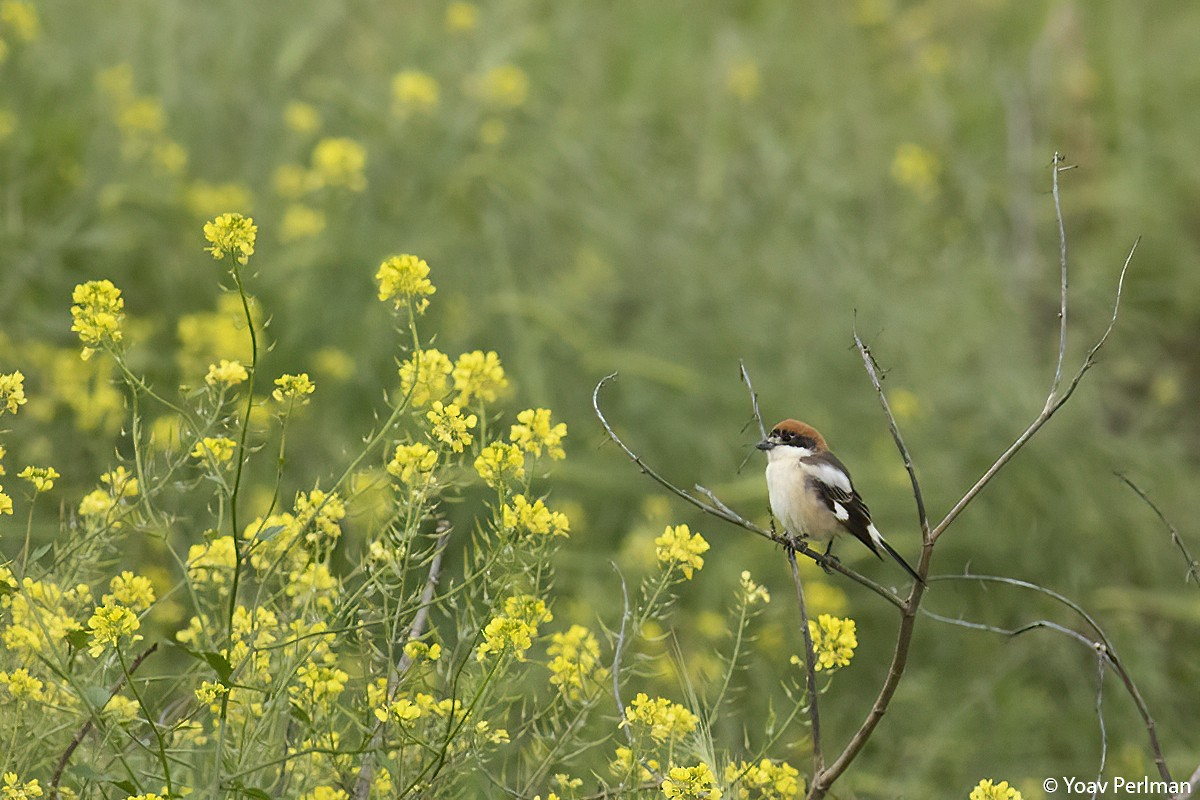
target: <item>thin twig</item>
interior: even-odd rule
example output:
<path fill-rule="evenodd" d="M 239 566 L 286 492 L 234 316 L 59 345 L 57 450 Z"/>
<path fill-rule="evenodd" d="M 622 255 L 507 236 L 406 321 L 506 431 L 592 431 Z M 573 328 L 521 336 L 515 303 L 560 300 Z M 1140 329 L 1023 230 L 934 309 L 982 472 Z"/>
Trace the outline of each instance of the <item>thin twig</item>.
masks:
<path fill-rule="evenodd" d="M 1073 168 L 1060 166 L 1064 161 L 1064 157 L 1055 151 L 1052 164 L 1052 194 L 1058 229 L 1060 248 L 1060 272 L 1061 278 L 1059 324 L 1059 346 L 1054 379 L 1050 391 L 1050 397 L 1056 393 L 1060 385 L 1065 354 L 1067 333 L 1067 294 L 1068 290 L 1067 249 L 1064 223 L 1060 201 L 1058 176 L 1061 171 Z"/>
<path fill-rule="evenodd" d="M 1134 243 L 1124 262 L 1119 276 L 1112 313 L 1109 323 L 1105 331 L 1088 352 L 1081 366 L 1064 392 L 1058 393 L 1051 391 L 1044 407 L 1037 417 L 998 458 L 934 528 L 930 535 L 935 542 L 991 480 L 1067 401 L 1075 391 L 1085 373 L 1095 364 L 1095 356 L 1103 346 L 1114 329 L 1118 315 L 1126 273 L 1140 241 L 1140 236 Z"/>
<path fill-rule="evenodd" d="M 611 564 L 620 578 L 623 602 L 623 611 L 620 628 L 614 650 L 613 663 L 611 668 L 613 680 L 613 691 L 619 719 L 623 722 L 625 718 L 625 707 L 620 694 L 620 666 L 625 640 L 627 624 L 630 616 L 630 607 L 626 581 L 616 564 Z M 625 732 L 628 743 L 633 747 L 633 735 L 630 726 L 622 724 L 622 728 Z"/>
<path fill-rule="evenodd" d="M 94 726 L 94 718 L 89 718 L 77 732 L 61 756 L 49 783 L 51 797 L 55 798 L 59 797 L 58 787 L 63 773 L 72 755 Z M 149 656 L 158 650 L 157 641 L 140 654 L 131 662 L 126 675 L 131 676 Z M 128 678 L 124 673 L 110 691 L 108 698 L 105 702 L 97 711 L 101 711 L 123 688 Z M 147 720 L 152 726 L 154 721 Z"/>
<path fill-rule="evenodd" d="M 890 433 L 899 452 L 910 480 L 924 544 L 930 544 L 929 534 L 930 532 L 928 516 L 913 461 L 903 439 L 882 387 L 874 357 L 855 329 L 854 340 L 886 417 Z M 922 578 L 928 573 L 921 572 Z"/>
<path fill-rule="evenodd" d="M 1096 700 L 1096 710 L 1100 733 L 1101 749 L 1096 784 L 1098 788 L 1106 765 L 1108 741 L 1105 721 L 1102 708 L 1103 698 L 1103 688 L 1105 673 L 1106 651 L 1099 645 L 1095 650 L 1097 656 L 1098 682 Z M 1098 790 L 1092 794 L 1092 800 L 1097 797 Z"/>
<path fill-rule="evenodd" d="M 1189 779 L 1185 788 L 1179 793 L 1173 796 L 1171 800 L 1191 800 L 1194 790 L 1200 787 L 1200 766 L 1197 766 L 1196 770 Z"/>
<path fill-rule="evenodd" d="M 1188 571 L 1185 577 L 1185 584 L 1190 577 L 1200 587 L 1200 563 L 1192 555 L 1177 530 L 1151 498 L 1145 492 L 1122 473 L 1113 473 L 1140 497 L 1158 517 L 1167 529 L 1171 539 L 1180 551 L 1188 565 Z"/>
<path fill-rule="evenodd" d="M 425 632 L 442 566 L 444 553 L 452 531 L 451 525 L 445 520 L 439 520 L 435 532 L 438 536 L 417 611 L 408 630 L 405 642 L 421 638 Z M 375 752 L 382 746 L 384 725 L 379 723 L 372 734 L 368 751 L 364 756 L 355 787 L 354 797 L 358 800 L 367 800 L 375 772 Z M 394 699 L 403 678 L 412 665 L 412 659 L 401 646 L 401 655 L 394 670 L 390 671 L 387 687 L 387 699 L 389 703 Z"/>
<path fill-rule="evenodd" d="M 764 440 L 766 437 L 766 431 L 759 408 L 758 399 L 758 394 L 754 389 L 751 380 L 744 362 L 744 360 L 739 360 L 740 375 L 742 380 L 746 385 L 750 395 L 752 407 L 753 417 L 760 431 L 760 435 Z"/>
<path fill-rule="evenodd" d="M 815 653 L 803 589 L 794 550 L 788 547 L 787 553 L 798 600 L 800 615 L 800 622 L 804 644 L 804 665 L 807 691 L 809 699 L 807 710 L 812 733 L 813 753 L 813 776 L 820 775 L 824 768 L 824 757 L 821 739 L 820 719 L 816 675 Z"/>
<path fill-rule="evenodd" d="M 1032 582 L 1003 576 L 984 575 L 969 573 L 959 575 L 945 575 L 931 576 L 929 581 L 972 581 L 997 583 L 1030 590 L 1044 595 L 1069 608 L 1085 621 L 1096 637 L 1095 641 L 1089 641 L 1080 634 L 1076 634 L 1077 638 L 1098 649 L 1102 648 L 1109 665 L 1121 680 L 1143 720 L 1158 771 L 1163 780 L 1170 781 L 1171 777 L 1157 737 L 1156 724 L 1137 686 L 1126 669 L 1113 644 L 1097 621 L 1076 602 L 1056 591 Z M 1054 627 L 1059 630 L 1070 630 L 1043 621 L 1036 627 Z"/>

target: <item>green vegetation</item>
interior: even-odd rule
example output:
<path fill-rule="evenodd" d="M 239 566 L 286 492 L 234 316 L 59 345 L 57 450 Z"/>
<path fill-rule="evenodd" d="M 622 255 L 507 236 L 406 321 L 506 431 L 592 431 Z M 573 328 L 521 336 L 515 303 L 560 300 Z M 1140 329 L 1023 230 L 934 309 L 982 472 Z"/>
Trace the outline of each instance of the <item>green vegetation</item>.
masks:
<path fill-rule="evenodd" d="M 1066 369 L 1071 372 L 1109 322 L 1119 268 L 1138 235 L 1115 332 L 1072 400 L 970 507 L 940 545 L 931 573 L 1001 574 L 1047 586 L 1077 601 L 1104 626 L 1145 698 L 1175 777 L 1195 770 L 1200 599 L 1162 522 L 1113 472 L 1145 489 L 1197 554 L 1199 241 L 1196 232 L 1200 8 L 1173 3 L 856 0 L 837 4 L 508 2 L 491 4 L 311 1 L 271 4 L 0 2 L 0 377 L 22 372 L 25 404 L 2 382 L 0 502 L 0 636 L 17 628 L 23 576 L 65 593 L 36 601 L 61 624 L 39 655 L 11 637 L 0 648 L 0 769 L 45 786 L 84 723 L 62 784 L 89 798 L 164 791 L 166 765 L 197 791 L 348 792 L 367 757 L 392 764 L 397 792 L 439 775 L 429 792 L 580 796 L 673 780 L 684 797 L 711 777 L 734 797 L 727 766 L 765 757 L 810 771 L 794 592 L 783 551 L 661 492 L 608 441 L 592 410 L 592 388 L 608 373 L 604 413 L 637 453 L 681 487 L 701 483 L 759 525 L 770 521 L 741 359 L 753 379 L 767 423 L 791 415 L 818 426 L 847 463 L 887 538 L 914 563 L 920 542 L 910 487 L 851 336 L 856 328 L 874 354 L 936 520 L 1042 409 L 1058 350 L 1058 234 L 1049 184 L 1054 153 L 1076 166 L 1060 175 L 1071 279 Z M 1095 775 L 1101 756 L 1096 656 L 1077 641 L 1045 629 L 1010 638 L 919 618 L 907 674 L 884 721 L 834 792 L 847 797 L 964 797 L 985 777 L 1041 798 L 1043 777 Z M 875 594 L 803 564 L 810 613 L 854 618 L 858 647 L 822 697 L 824 740 L 838 751 L 873 703 L 895 642 L 895 610 Z M 1078 630 L 1080 621 L 1044 597 L 1006 585 L 934 581 L 925 606 L 938 614 L 1010 628 L 1045 618 Z M 1108 776 L 1156 776 L 1144 726 L 1116 676 L 1103 680 Z M 262 624 L 278 644 L 246 643 L 267 706 L 255 726 L 230 690 L 229 631 Z M 645 692 L 643 750 L 629 754 L 609 675 L 627 600 L 632 622 L 620 675 L 624 703 Z M 461 587 L 434 606 L 420 642 L 443 653 L 405 647 L 446 520 L 442 587 Z M 429 759 L 430 725 L 479 696 L 472 729 Z M 258 225 L 252 253 L 218 245 L 204 226 L 233 211 Z M 475 440 L 456 453 L 453 421 L 426 417 L 438 399 L 476 417 Z M 882 584 L 903 586 L 902 572 L 842 544 L 844 562 Z M 41 677 L 49 725 L 10 689 L 22 665 Z M 377 694 L 402 657 L 412 664 L 409 707 Z M 588 689 L 549 682 L 555 657 L 587 664 Z M 403 253 L 425 260 L 427 277 L 401 258 L 385 303 L 381 265 Z M 545 525 L 535 546 L 506 550 L 505 532 Z M 688 712 L 704 734 L 653 727 Z M 251 544 L 264 536 L 279 561 L 252 563 Z M 453 366 L 491 387 L 462 394 Z M 682 524 L 709 544 L 702 556 L 678 537 Z M 567 427 L 562 462 L 543 434 Z M 109 717 L 96 710 L 131 669 Z M 315 623 L 354 631 L 328 644 Z M 576 718 L 562 753 L 544 749 Z M 238 574 L 246 619 L 229 597 Z M 322 729 L 339 743 L 304 744 Z M 437 491 L 412 481 L 436 471 Z"/>

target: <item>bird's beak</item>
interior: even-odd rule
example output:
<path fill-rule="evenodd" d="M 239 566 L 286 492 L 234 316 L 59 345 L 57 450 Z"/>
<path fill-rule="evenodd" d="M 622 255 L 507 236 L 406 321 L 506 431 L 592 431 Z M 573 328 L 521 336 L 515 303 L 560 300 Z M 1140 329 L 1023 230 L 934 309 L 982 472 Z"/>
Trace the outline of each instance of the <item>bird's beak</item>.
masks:
<path fill-rule="evenodd" d="M 756 448 L 764 451 L 768 451 L 774 448 L 777 445 L 769 439 L 764 439 L 755 445 Z"/>

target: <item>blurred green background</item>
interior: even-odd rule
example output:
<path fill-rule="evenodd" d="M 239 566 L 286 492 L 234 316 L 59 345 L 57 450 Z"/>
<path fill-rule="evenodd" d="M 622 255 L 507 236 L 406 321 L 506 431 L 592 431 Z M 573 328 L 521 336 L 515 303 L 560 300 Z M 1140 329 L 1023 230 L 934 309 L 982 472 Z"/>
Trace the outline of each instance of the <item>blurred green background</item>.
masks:
<path fill-rule="evenodd" d="M 792 415 L 817 425 L 852 469 L 884 532 L 914 562 L 918 538 L 907 481 L 851 338 L 855 325 L 877 355 L 934 517 L 942 514 L 1042 407 L 1057 350 L 1058 242 L 1049 187 L 1054 152 L 1078 166 L 1060 177 L 1071 265 L 1069 372 L 1107 324 L 1120 264 L 1139 235 L 1116 332 L 1074 399 L 960 519 L 939 548 L 933 571 L 999 573 L 1042 583 L 1078 600 L 1106 626 L 1157 719 L 1169 764 L 1185 778 L 1197 764 L 1200 595 L 1183 585 L 1184 563 L 1152 513 L 1111 474 L 1121 470 L 1147 490 L 1200 552 L 1196 391 L 1200 376 L 1199 161 L 1200 5 L 1157 1 L 860 0 L 836 4 L 765 2 L 508 2 L 468 4 L 315 0 L 279 4 L 47 1 L 0 15 L 0 372 L 24 370 L 31 404 L 7 436 L 9 479 L 25 463 L 56 465 L 66 511 L 112 461 L 124 409 L 101 364 L 79 362 L 67 308 L 74 283 L 108 277 L 126 293 L 132 360 L 160 386 L 197 382 L 210 359 L 238 355 L 244 337 L 221 314 L 220 272 L 202 250 L 201 224 L 224 210 L 250 213 L 261 229 L 252 288 L 269 318 L 267 373 L 308 370 L 320 387 L 308 417 L 289 438 L 291 491 L 339 472 L 395 382 L 396 337 L 371 279 L 382 258 L 405 251 L 427 258 L 438 292 L 423 324 L 443 351 L 498 350 L 514 383 L 510 407 L 547 406 L 570 425 L 569 456 L 550 482 L 572 517 L 573 539 L 559 559 L 558 619 L 615 624 L 622 606 L 612 560 L 636 572 L 665 524 L 687 521 L 713 544 L 674 617 L 689 673 L 702 685 L 739 572 L 748 568 L 775 592 L 738 714 L 727 714 L 721 736 L 734 746 L 795 675 L 786 657 L 800 648 L 782 553 L 661 494 L 606 441 L 591 411 L 591 389 L 604 374 L 621 374 L 603 395 L 609 419 L 645 459 L 685 488 L 698 481 L 765 524 L 766 498 L 739 358 L 753 376 L 767 424 Z M 1099 759 L 1095 657 L 1072 640 L 1041 631 L 1009 639 L 921 620 L 909 672 L 883 725 L 842 785 L 843 797 L 964 796 L 980 777 L 1008 778 L 1033 798 L 1044 776 L 1094 775 Z M 836 580 L 827 605 L 858 620 L 860 649 L 824 703 L 828 742 L 839 747 L 869 707 L 887 666 L 896 622 L 890 605 Z M 992 585 L 935 583 L 930 609 L 1002 626 L 1066 615 L 1032 595 Z M 1110 775 L 1150 774 L 1145 729 L 1112 675 L 1103 684 Z M 844 543 L 840 555 L 879 581 L 900 584 L 901 572 Z M 5 553 L 15 550 L 12 521 L 0 523 Z"/>

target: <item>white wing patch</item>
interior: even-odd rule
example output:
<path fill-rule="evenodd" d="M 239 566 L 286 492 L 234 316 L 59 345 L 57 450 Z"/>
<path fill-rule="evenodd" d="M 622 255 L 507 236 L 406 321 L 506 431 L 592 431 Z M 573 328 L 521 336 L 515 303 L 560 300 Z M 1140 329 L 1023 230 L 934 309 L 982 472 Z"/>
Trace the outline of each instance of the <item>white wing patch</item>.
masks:
<path fill-rule="evenodd" d="M 883 541 L 883 537 L 882 536 L 873 523 L 870 523 L 867 528 L 867 533 L 877 545 L 882 545 Z"/>
<path fill-rule="evenodd" d="M 810 463 L 806 466 L 817 479 L 829 486 L 835 487 L 850 495 L 853 491 L 849 476 L 842 470 L 831 464 L 820 462 Z"/>
<path fill-rule="evenodd" d="M 840 503 L 834 500 L 833 505 L 833 512 L 837 520 L 838 520 L 844 523 L 848 521 L 850 517 L 848 510 Z"/>

